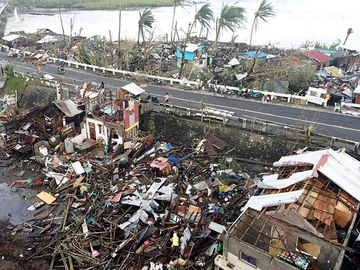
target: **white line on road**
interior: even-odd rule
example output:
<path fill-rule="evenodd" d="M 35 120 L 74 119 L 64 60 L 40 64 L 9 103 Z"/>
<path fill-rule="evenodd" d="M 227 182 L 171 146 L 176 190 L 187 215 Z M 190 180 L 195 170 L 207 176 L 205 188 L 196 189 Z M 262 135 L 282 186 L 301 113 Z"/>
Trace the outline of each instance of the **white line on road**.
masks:
<path fill-rule="evenodd" d="M 205 103 L 203 104 L 221 108 L 223 108 L 229 110 L 241 111 L 242 112 L 247 112 L 268 116 L 285 119 L 287 120 L 298 121 L 306 123 L 310 123 L 312 124 L 326 126 L 324 127 L 337 128 L 347 130 L 354 132 L 360 132 L 360 130 L 358 129 L 351 128 L 340 126 L 327 124 L 313 121 L 299 119 L 283 116 L 267 113 L 245 109 L 242 109 L 234 107 L 222 105 L 211 103 Z M 172 97 L 172 99 L 178 100 L 180 101 L 194 103 L 199 104 L 199 102 L 197 101 L 189 100 L 176 97 Z M 81 73 L 102 78 L 101 76 L 95 74 L 91 74 L 84 72 L 76 70 L 73 70 L 74 73 Z M 20 64 L 16 65 L 32 71 L 34 71 L 34 69 L 30 67 L 24 66 Z M 83 80 L 79 78 L 72 78 L 71 80 L 75 81 L 79 81 L 82 82 Z M 161 97 L 165 96 L 164 95 L 154 94 L 153 93 L 150 95 Z M 46 73 L 51 75 L 58 76 L 59 76 L 59 74 L 55 74 L 50 72 Z M 115 78 L 111 78 L 109 79 L 116 80 L 120 80 Z M 284 122 L 283 125 L 287 125 Z M 179 89 L 174 89 L 177 90 Z"/>
<path fill-rule="evenodd" d="M 305 123 L 309 123 L 334 128 L 338 128 L 355 132 L 360 132 L 360 130 L 341 126 L 327 124 L 313 121 L 299 119 L 283 116 L 267 113 L 256 111 L 246 109 L 242 109 L 234 107 L 209 103 L 204 103 L 204 105 L 210 105 L 210 106 L 223 108 L 229 110 L 254 113 L 257 114 L 274 117 L 295 121 L 300 121 Z M 172 99 L 187 102 L 199 104 L 201 103 L 198 101 L 189 100 L 175 97 L 172 97 Z M 160 97 L 163 97 L 163 95 L 153 94 L 152 95 Z M 283 123 L 281 124 L 285 125 L 287 124 Z"/>

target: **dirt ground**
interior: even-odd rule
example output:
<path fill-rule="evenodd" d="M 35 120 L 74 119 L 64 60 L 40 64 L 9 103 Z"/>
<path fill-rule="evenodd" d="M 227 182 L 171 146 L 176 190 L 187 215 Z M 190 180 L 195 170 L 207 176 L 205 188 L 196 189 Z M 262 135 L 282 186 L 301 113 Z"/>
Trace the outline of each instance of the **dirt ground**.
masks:
<path fill-rule="evenodd" d="M 27 207 L 32 204 L 32 198 L 36 195 L 36 191 L 31 188 L 21 187 L 10 187 L 11 183 L 16 179 L 27 179 L 32 177 L 36 177 L 37 171 L 34 166 L 29 166 L 29 163 L 16 161 L 16 158 L 11 160 L 10 166 L 4 166 L 5 162 L 2 162 L 0 168 L 0 270 L 44 270 L 49 268 L 49 262 L 39 259 L 28 261 L 25 259 L 32 253 L 31 239 L 27 239 L 26 235 L 19 235 L 13 232 L 14 224 L 20 223 L 28 218 L 30 213 L 27 211 Z M 1 155 L 1 161 L 5 161 L 4 156 Z"/>
<path fill-rule="evenodd" d="M 49 268 L 49 262 L 40 259 L 36 259 L 31 261 L 27 261 L 26 258 L 31 252 L 31 242 L 27 242 L 25 238 L 20 242 L 12 238 L 11 233 L 9 229 L 10 224 L 7 222 L 0 222 L 0 270 L 44 270 Z"/>

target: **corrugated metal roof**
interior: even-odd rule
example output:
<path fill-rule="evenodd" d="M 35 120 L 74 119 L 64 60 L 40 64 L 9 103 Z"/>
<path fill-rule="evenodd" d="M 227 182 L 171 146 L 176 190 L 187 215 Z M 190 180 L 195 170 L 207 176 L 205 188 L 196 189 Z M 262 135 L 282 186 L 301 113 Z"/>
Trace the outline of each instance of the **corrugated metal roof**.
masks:
<path fill-rule="evenodd" d="M 356 88 L 353 93 L 358 94 L 360 94 L 360 83 Z"/>
<path fill-rule="evenodd" d="M 240 65 L 240 61 L 235 57 L 233 58 L 229 61 L 228 65 L 233 66 Z"/>
<path fill-rule="evenodd" d="M 141 94 L 145 92 L 146 91 L 134 83 L 130 83 L 130 84 L 124 86 L 121 88 L 132 94 L 136 96 Z"/>
<path fill-rule="evenodd" d="M 283 157 L 277 162 L 273 163 L 275 167 L 303 165 L 307 164 L 310 165 L 314 165 L 312 177 L 317 177 L 318 172 L 326 176 L 330 180 L 357 200 L 360 201 L 360 162 L 346 153 L 344 150 L 335 151 L 331 149 L 325 149 L 327 150 L 311 151 L 298 155 Z"/>
<path fill-rule="evenodd" d="M 77 108 L 77 105 L 71 100 L 58 100 L 53 102 L 57 107 L 60 111 L 61 111 L 68 117 L 73 117 L 83 112 Z"/>
<path fill-rule="evenodd" d="M 50 35 L 47 35 L 35 43 L 41 44 L 46 43 L 58 42 L 59 41 L 58 38 L 55 37 Z"/>
<path fill-rule="evenodd" d="M 314 60 L 318 62 L 319 63 L 324 63 L 328 62 L 332 60 L 332 58 L 325 54 L 319 51 L 315 50 L 310 50 L 308 51 L 304 51 L 303 54 L 308 58 L 312 60 Z"/>
<path fill-rule="evenodd" d="M 13 41 L 21 37 L 20 35 L 14 34 L 9 34 L 11 35 L 4 36 L 2 39 L 9 42 Z"/>
<path fill-rule="evenodd" d="M 358 201 L 360 201 L 360 162 L 343 151 L 336 151 L 329 149 L 327 153 L 322 156 L 315 168 L 316 171 L 320 172 L 341 188 L 348 193 Z"/>
<path fill-rule="evenodd" d="M 250 51 L 244 52 L 239 55 L 241 55 L 248 58 L 265 58 L 269 55 L 261 51 L 257 51 L 253 50 L 255 51 Z"/>
<path fill-rule="evenodd" d="M 196 52 L 194 51 L 198 50 L 199 46 L 200 45 L 188 43 L 185 50 L 187 52 Z"/>

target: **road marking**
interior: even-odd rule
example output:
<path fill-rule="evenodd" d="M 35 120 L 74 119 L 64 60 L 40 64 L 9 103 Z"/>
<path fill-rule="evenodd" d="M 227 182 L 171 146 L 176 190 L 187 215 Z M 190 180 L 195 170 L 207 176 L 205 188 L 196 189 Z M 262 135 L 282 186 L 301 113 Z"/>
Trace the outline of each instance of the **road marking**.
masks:
<path fill-rule="evenodd" d="M 299 119 L 283 116 L 267 113 L 245 109 L 242 109 L 229 106 L 221 105 L 210 103 L 204 103 L 204 105 L 208 105 L 216 107 L 220 107 L 225 109 L 230 110 L 240 111 L 247 112 L 269 116 L 286 119 L 286 120 L 299 121 L 303 122 L 308 123 L 334 128 L 338 128 L 351 131 L 360 132 L 360 130 L 341 126 L 332 125 L 313 121 Z M 171 98 L 176 100 L 193 103 L 200 104 L 200 102 L 199 101 L 195 101 L 174 97 Z M 152 95 L 160 97 L 163 97 L 163 95 L 153 94 Z M 284 123 L 282 123 L 282 125 L 287 125 Z M 272 120 L 267 120 L 270 121 Z"/>
<path fill-rule="evenodd" d="M 256 111 L 246 109 L 242 109 L 234 107 L 216 104 L 210 103 L 205 103 L 203 104 L 208 105 L 228 109 L 226 110 L 231 110 L 247 112 L 268 116 L 280 118 L 288 120 L 296 121 L 300 121 L 305 123 L 309 123 L 322 126 L 347 130 L 354 132 L 360 132 L 360 130 L 341 126 L 333 125 L 312 121 L 299 119 L 278 115 Z M 84 72 L 77 70 L 71 69 L 71 72 L 84 74 L 88 76 L 94 76 L 99 78 L 103 78 L 110 79 L 116 81 L 122 82 L 122 80 L 115 78 L 102 77 L 102 76 L 95 74 Z M 188 100 L 176 97 L 172 97 L 172 99 L 187 102 L 199 104 L 199 101 Z M 28 70 L 35 71 L 33 68 L 22 65 L 18 63 L 16 65 Z M 74 78 L 70 80 L 83 82 L 83 80 L 78 78 Z M 60 75 L 56 74 L 50 72 L 46 73 L 45 74 L 53 75 L 57 77 Z M 150 94 L 158 97 L 162 97 L 165 95 L 154 94 Z M 182 90 L 171 88 L 176 91 L 186 91 Z M 154 86 L 160 88 L 164 88 L 160 86 Z M 195 93 L 204 95 L 206 94 L 200 93 Z M 315 111 L 319 113 L 323 111 Z M 111 85 L 115 88 L 117 86 Z M 282 125 L 286 125 L 284 122 Z M 189 90 L 185 92 L 190 92 Z M 327 111 L 323 113 L 328 113 Z M 270 119 L 266 121 L 271 121 Z"/>

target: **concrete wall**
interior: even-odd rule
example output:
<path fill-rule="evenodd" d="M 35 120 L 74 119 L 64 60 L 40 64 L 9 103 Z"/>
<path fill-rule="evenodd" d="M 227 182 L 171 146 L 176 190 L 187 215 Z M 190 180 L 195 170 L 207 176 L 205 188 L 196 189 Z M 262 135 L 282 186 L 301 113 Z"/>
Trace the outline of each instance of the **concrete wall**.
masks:
<path fill-rule="evenodd" d="M 304 143 L 297 139 L 297 134 L 288 134 L 288 136 L 284 136 L 280 134 L 275 136 L 269 136 L 260 132 L 251 132 L 240 128 L 230 127 L 225 127 L 221 124 L 207 123 L 158 113 L 147 113 L 142 116 L 140 129 L 147 130 L 151 124 L 155 130 L 155 140 L 166 141 L 175 144 L 183 144 L 188 146 L 196 144 L 208 132 L 212 133 L 229 144 L 228 149 L 235 148 L 230 155 L 240 158 L 257 160 L 263 162 L 272 163 L 281 157 L 288 154 L 291 149 L 296 145 L 294 149 L 304 147 Z M 311 147 L 311 149 L 318 149 L 315 145 Z"/>
<path fill-rule="evenodd" d="M 256 259 L 257 259 L 257 269 L 267 270 L 284 270 L 299 269 L 292 266 L 273 257 L 268 254 L 243 243 L 234 238 L 230 238 L 229 241 L 227 259 L 230 263 L 237 266 L 241 269 L 256 269 L 256 268 L 249 265 L 239 259 L 240 253 L 241 252 Z M 245 266 L 246 264 L 246 268 L 242 268 Z"/>
<path fill-rule="evenodd" d="M 95 124 L 95 128 L 96 140 L 98 140 L 102 139 L 106 145 L 108 142 L 108 129 L 104 126 L 103 122 L 92 118 L 86 118 L 86 127 L 87 137 L 90 138 L 90 132 L 89 123 L 91 123 Z M 100 132 L 99 125 L 102 126 L 102 132 Z"/>

